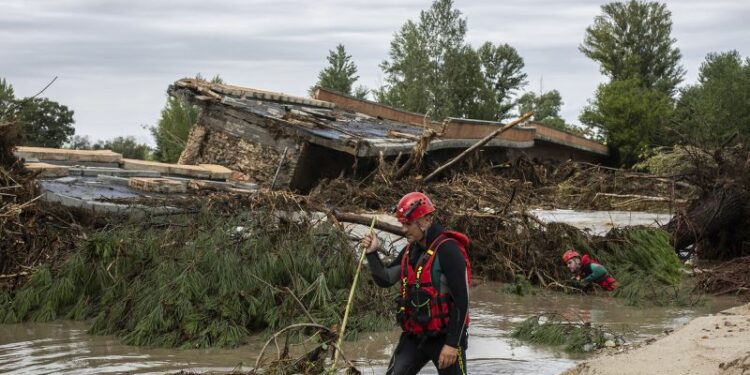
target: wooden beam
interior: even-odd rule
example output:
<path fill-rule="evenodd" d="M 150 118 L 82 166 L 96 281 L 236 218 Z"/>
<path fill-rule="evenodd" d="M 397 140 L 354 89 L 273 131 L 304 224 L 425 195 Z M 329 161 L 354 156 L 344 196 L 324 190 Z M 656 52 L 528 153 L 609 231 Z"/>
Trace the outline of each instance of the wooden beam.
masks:
<path fill-rule="evenodd" d="M 388 137 L 408 139 L 414 141 L 418 141 L 420 140 L 420 136 L 412 134 L 396 131 L 392 129 L 388 131 Z"/>
<path fill-rule="evenodd" d="M 346 222 L 365 225 L 370 225 L 372 221 L 372 217 L 352 213 L 348 213 L 340 212 L 335 210 L 331 212 L 335 218 L 341 222 Z M 402 227 L 387 223 L 378 220 L 375 225 L 375 228 L 387 232 L 401 236 L 405 235 Z"/>

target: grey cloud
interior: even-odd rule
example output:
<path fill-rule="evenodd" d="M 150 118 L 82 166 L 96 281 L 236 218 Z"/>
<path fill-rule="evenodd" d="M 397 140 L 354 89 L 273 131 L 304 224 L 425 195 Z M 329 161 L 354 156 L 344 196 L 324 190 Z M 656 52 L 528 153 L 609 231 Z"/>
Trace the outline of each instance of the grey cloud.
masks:
<path fill-rule="evenodd" d="M 0 52 L 0 71 L 15 87 L 20 94 L 34 92 L 54 74 L 61 77 L 50 91 L 50 96 L 76 110 L 77 131 L 99 139 L 117 135 L 145 135 L 139 124 L 154 124 L 164 103 L 164 92 L 168 84 L 179 78 L 200 72 L 208 76 L 219 74 L 232 83 L 303 95 L 325 63 L 326 52 L 340 42 L 345 44 L 359 67 L 360 83 L 376 88 L 383 76 L 377 65 L 387 57 L 389 41 L 405 20 L 417 18 L 420 10 L 429 7 L 431 0 L 334 1 L 320 0 L 315 2 L 283 0 L 244 1 L 238 0 L 212 2 L 201 0 L 165 1 L 139 0 L 125 1 L 67 0 L 0 1 Z M 527 90 L 537 90 L 543 76 L 544 89 L 559 89 L 564 99 L 563 115 L 572 122 L 603 79 L 596 65 L 577 51 L 586 29 L 600 11 L 601 0 L 535 0 L 519 2 L 457 0 L 456 5 L 468 19 L 469 40 L 474 46 L 489 41 L 514 45 L 524 58 L 529 79 Z M 743 18 L 750 10 L 750 4 L 743 1 L 684 0 L 667 2 L 673 13 L 674 30 L 691 82 L 706 52 L 735 49 L 747 57 L 750 34 Z"/>

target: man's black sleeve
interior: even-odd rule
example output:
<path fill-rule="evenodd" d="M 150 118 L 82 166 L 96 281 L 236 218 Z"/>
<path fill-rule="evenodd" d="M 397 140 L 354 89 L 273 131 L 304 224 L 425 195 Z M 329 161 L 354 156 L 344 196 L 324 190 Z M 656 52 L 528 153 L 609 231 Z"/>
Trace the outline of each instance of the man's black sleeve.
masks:
<path fill-rule="evenodd" d="M 366 254 L 368 264 L 374 280 L 376 284 L 381 287 L 389 287 L 400 281 L 400 266 L 401 260 L 404 255 L 404 249 L 398 255 L 388 266 L 384 266 L 377 252 L 377 251 Z"/>
<path fill-rule="evenodd" d="M 453 299 L 453 303 L 449 313 L 449 320 L 446 344 L 454 347 L 458 347 L 464 338 L 463 336 L 466 330 L 465 323 L 469 305 L 469 287 L 466 272 L 466 262 L 462 253 L 457 244 L 453 241 L 446 241 L 440 247 L 437 254 L 441 269 L 446 278 L 447 284 Z"/>

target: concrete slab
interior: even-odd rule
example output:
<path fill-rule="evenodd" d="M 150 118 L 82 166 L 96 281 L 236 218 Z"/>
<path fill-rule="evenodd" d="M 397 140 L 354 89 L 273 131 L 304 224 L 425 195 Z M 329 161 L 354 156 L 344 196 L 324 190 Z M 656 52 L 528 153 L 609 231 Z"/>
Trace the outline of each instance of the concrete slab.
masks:
<path fill-rule="evenodd" d="M 39 172 L 38 176 L 43 178 L 50 177 L 64 177 L 69 175 L 69 168 L 65 166 L 61 166 L 45 163 L 37 162 L 39 163 L 25 163 L 26 168 L 33 172 Z"/>
<path fill-rule="evenodd" d="M 116 176 L 102 175 L 98 175 L 95 180 L 104 184 L 128 187 L 130 178 L 120 177 Z"/>
<path fill-rule="evenodd" d="M 16 149 L 15 153 L 17 157 L 26 158 L 35 158 L 41 160 L 74 161 L 89 162 L 112 163 L 119 163 L 122 159 L 122 155 L 108 150 L 77 150 L 35 147 L 20 146 Z"/>
<path fill-rule="evenodd" d="M 67 180 L 60 181 L 60 179 L 50 180 L 42 180 L 39 182 L 41 190 L 85 200 L 98 200 L 107 198 L 122 199 L 132 199 L 141 197 L 144 195 L 137 190 L 131 189 L 125 184 L 125 186 L 100 182 L 96 179 L 85 177 L 77 177 L 75 181 L 71 182 Z"/>
<path fill-rule="evenodd" d="M 50 191 L 46 191 L 43 196 L 43 200 L 54 203 L 58 203 L 64 206 L 69 207 L 85 209 L 90 210 L 96 213 L 115 214 L 125 214 L 138 217 L 148 215 L 174 213 L 179 213 L 180 209 L 174 207 L 164 206 L 153 207 L 141 205 L 131 205 L 119 204 L 107 202 L 93 201 L 82 199 Z"/>

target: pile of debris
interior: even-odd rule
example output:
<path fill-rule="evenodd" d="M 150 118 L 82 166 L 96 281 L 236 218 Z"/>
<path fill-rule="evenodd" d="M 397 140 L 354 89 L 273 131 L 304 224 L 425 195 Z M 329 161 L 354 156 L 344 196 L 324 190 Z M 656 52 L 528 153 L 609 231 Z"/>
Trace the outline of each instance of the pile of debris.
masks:
<path fill-rule="evenodd" d="M 683 162 L 690 167 L 687 174 L 678 177 L 698 189 L 698 195 L 684 207 L 677 210 L 675 217 L 663 228 L 672 234 L 674 247 L 677 251 L 697 255 L 700 260 L 726 260 L 750 255 L 750 229 L 749 214 L 750 207 L 747 203 L 750 198 L 750 148 L 747 144 L 731 145 L 712 151 L 696 149 L 699 155 L 689 154 L 674 151 L 676 157 L 684 158 Z"/>
<path fill-rule="evenodd" d="M 12 121 L 0 125 L 0 239 L 0 288 L 11 289 L 23 284 L 37 267 L 44 264 L 54 264 L 66 258 L 82 234 L 81 226 L 71 213 L 55 205 L 47 205 L 40 198 L 36 178 L 37 174 L 25 168 L 23 163 L 14 156 L 13 151 L 20 138 L 18 125 Z M 96 221 L 95 217 L 89 217 L 85 222 L 92 223 Z"/>
<path fill-rule="evenodd" d="M 707 269 L 703 269 L 696 273 L 696 278 L 698 282 L 698 287 L 707 292 L 716 295 L 739 295 L 750 296 L 750 265 L 750 256 L 737 258 L 730 261 L 724 262 Z"/>
<path fill-rule="evenodd" d="M 510 282 L 521 276 L 537 285 L 546 286 L 558 284 L 569 276 L 559 261 L 560 252 L 566 248 L 595 249 L 601 241 L 571 226 L 558 223 L 544 223 L 526 211 L 530 207 L 538 207 L 541 201 L 554 206 L 560 203 L 558 187 L 565 183 L 576 188 L 582 194 L 594 195 L 606 185 L 605 181 L 620 182 L 618 189 L 625 189 L 627 180 L 641 185 L 645 180 L 655 192 L 654 184 L 663 182 L 641 178 L 621 178 L 622 171 L 576 163 L 566 163 L 556 169 L 546 165 L 535 166 L 527 161 L 518 161 L 519 168 L 502 168 L 499 174 L 497 168 L 485 168 L 476 173 L 462 173 L 425 185 L 417 178 L 405 178 L 394 182 L 377 176 L 366 182 L 347 179 L 338 179 L 325 182 L 310 194 L 310 200 L 321 202 L 320 206 L 345 211 L 362 211 L 391 212 L 393 206 L 404 193 L 417 190 L 425 192 L 436 203 L 438 221 L 451 228 L 468 233 L 472 240 L 471 255 L 477 274 L 491 280 Z M 659 243 L 659 250 L 674 254 L 666 240 Z M 600 184 L 592 184 L 583 177 L 587 173 L 590 179 L 601 179 Z"/>
<path fill-rule="evenodd" d="M 340 326 L 340 319 L 356 269 L 357 256 L 346 233 L 332 225 L 280 219 L 267 207 L 256 211 L 236 210 L 229 214 L 207 208 L 195 213 L 130 220 L 88 233 L 88 238 L 80 243 L 66 260 L 56 265 L 46 264 L 35 269 L 28 283 L 16 290 L 0 293 L 0 320 L 4 323 L 31 321 L 50 321 L 61 318 L 91 321 L 91 333 L 116 335 L 129 345 L 194 348 L 217 347 L 234 347 L 245 342 L 251 333 L 279 330 L 292 324 L 307 323 L 327 327 Z M 392 325 L 392 292 L 375 286 L 370 278 L 359 284 L 346 334 L 384 329 Z"/>

